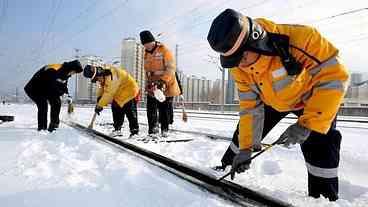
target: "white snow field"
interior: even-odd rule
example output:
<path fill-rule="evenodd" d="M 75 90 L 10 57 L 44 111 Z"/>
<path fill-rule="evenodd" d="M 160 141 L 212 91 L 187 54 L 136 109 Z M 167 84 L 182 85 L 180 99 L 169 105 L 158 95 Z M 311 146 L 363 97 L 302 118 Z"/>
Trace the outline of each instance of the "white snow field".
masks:
<path fill-rule="evenodd" d="M 0 124 L 0 148 L 1 152 L 0 163 L 0 206 L 92 206 L 230 206 L 234 205 L 183 180 L 130 154 L 110 148 L 63 124 L 55 133 L 37 132 L 36 105 L 0 105 L 0 115 L 15 115 L 15 122 Z M 340 191 L 340 199 L 335 203 L 323 198 L 315 199 L 307 196 L 307 175 L 302 154 L 298 145 L 287 148 L 276 146 L 255 159 L 247 172 L 236 176 L 234 182 L 290 203 L 295 206 L 341 206 L 346 207 L 355 206 L 368 207 L 368 155 L 366 151 L 368 140 L 364 135 L 368 133 L 368 124 L 342 122 L 337 124 L 343 135 L 339 173 Z M 126 141 L 144 148 L 219 176 L 224 174 L 212 171 L 210 167 L 220 164 L 220 159 L 230 143 L 225 140 L 212 140 L 203 136 L 175 132 L 171 132 L 169 137 L 193 138 L 193 141 L 176 143 L 145 143 L 130 139 Z M 182 122 L 178 114 L 171 128 L 231 136 L 237 122 L 234 118 L 216 120 L 212 119 L 190 117 L 187 123 Z M 73 121 L 87 126 L 93 114 L 93 108 L 77 108 L 72 116 L 66 115 L 66 108 L 62 109 L 62 120 Z M 95 129 L 107 133 L 111 132 L 112 126 L 111 110 L 107 107 L 96 120 Z M 286 119 L 277 126 L 263 142 L 270 143 L 280 135 L 287 126 L 295 120 Z M 139 112 L 139 123 L 146 123 L 146 112 Z M 124 124 L 123 139 L 127 138 L 129 134 L 127 119 Z M 140 125 L 140 137 L 145 137 L 147 133 L 146 125 Z"/>

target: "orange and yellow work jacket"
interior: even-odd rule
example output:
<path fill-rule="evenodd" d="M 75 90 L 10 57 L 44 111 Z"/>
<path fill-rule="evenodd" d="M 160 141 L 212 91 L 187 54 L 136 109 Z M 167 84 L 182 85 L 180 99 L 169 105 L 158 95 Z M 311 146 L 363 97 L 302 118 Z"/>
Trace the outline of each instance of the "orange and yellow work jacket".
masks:
<path fill-rule="evenodd" d="M 103 81 L 99 82 L 99 86 L 97 90 L 97 97 L 101 97 L 97 104 L 101 107 L 103 107 L 114 101 L 121 107 L 122 107 L 129 101 L 135 98 L 138 94 L 139 89 L 138 85 L 134 79 L 127 71 L 123 69 L 119 69 L 112 66 L 109 66 L 104 69 L 110 71 L 111 75 L 104 76 Z"/>
<path fill-rule="evenodd" d="M 277 33 L 289 36 L 290 40 L 290 45 L 289 50 L 291 55 L 302 64 L 303 68 L 302 72 L 295 76 L 289 76 L 278 56 L 267 56 L 261 55 L 259 59 L 253 64 L 245 68 L 238 67 L 230 69 L 232 75 L 239 90 L 240 111 L 239 132 L 239 149 L 249 149 L 255 144 L 259 144 L 261 139 L 264 121 L 264 104 L 270 106 L 278 111 L 283 112 L 304 109 L 303 113 L 298 119 L 299 124 L 311 130 L 321 133 L 326 134 L 332 122 L 336 115 L 344 96 L 349 75 L 347 70 L 340 62 L 338 58 L 338 50 L 328 41 L 314 28 L 308 26 L 296 25 L 288 25 L 276 24 L 265 19 L 255 19 L 267 32 Z"/>
<path fill-rule="evenodd" d="M 144 60 L 144 65 L 146 76 L 148 81 L 163 80 L 166 85 L 166 89 L 164 92 L 165 96 L 169 97 L 180 96 L 180 89 L 177 82 L 175 74 L 176 70 L 175 61 L 173 56 L 171 52 L 161 43 L 157 42 L 156 48 L 151 52 L 145 51 Z"/>

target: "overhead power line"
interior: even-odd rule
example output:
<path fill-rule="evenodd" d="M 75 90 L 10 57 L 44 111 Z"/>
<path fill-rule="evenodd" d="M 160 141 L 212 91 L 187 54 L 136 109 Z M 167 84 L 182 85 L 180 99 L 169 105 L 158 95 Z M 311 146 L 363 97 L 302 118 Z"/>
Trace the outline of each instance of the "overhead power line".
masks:
<path fill-rule="evenodd" d="M 57 15 L 60 10 L 60 8 L 62 4 L 62 0 L 59 0 L 55 6 L 55 7 L 54 11 L 50 10 L 50 14 L 52 14 L 52 16 L 49 23 L 46 27 L 43 40 L 41 40 L 41 44 L 39 48 L 38 47 L 40 54 L 41 54 L 47 42 L 47 40 L 51 31 L 52 27 L 53 28 L 55 21 Z M 52 2 L 54 2 L 53 0 Z"/>
<path fill-rule="evenodd" d="M 127 5 L 125 4 L 130 0 L 126 0 L 99 16 L 95 21 L 90 24 L 86 25 L 83 29 L 80 30 L 70 37 L 69 38 L 65 38 L 61 41 L 53 48 L 51 50 L 47 55 L 53 54 L 56 51 L 68 41 L 70 41 L 72 40 L 81 34 L 89 30 L 95 26 L 100 22 L 106 18 L 113 15 L 116 12 L 123 7 Z M 35 61 L 39 61 L 39 58 L 38 60 Z"/>
<path fill-rule="evenodd" d="M 180 29 L 176 31 L 180 31 L 186 29 L 188 31 L 192 30 L 197 27 L 206 23 L 212 22 L 213 18 L 211 15 L 208 15 L 212 17 L 206 18 L 205 17 L 204 21 L 197 22 L 196 24 L 185 25 Z M 259 7 L 259 6 L 263 5 L 269 1 L 271 0 L 263 0 L 263 1 L 255 3 L 246 7 L 242 8 L 241 10 L 247 9 L 251 9 L 255 7 Z M 167 38 L 171 36 L 175 34 L 169 34 L 169 35 L 165 37 Z"/>
<path fill-rule="evenodd" d="M 366 8 L 361 8 L 347 11 L 343 12 L 333 15 L 317 19 L 313 20 L 306 21 L 305 23 L 312 24 L 310 23 L 315 23 L 325 21 L 331 19 L 333 19 L 339 17 L 353 14 L 362 12 L 367 11 L 368 11 L 368 7 Z"/>

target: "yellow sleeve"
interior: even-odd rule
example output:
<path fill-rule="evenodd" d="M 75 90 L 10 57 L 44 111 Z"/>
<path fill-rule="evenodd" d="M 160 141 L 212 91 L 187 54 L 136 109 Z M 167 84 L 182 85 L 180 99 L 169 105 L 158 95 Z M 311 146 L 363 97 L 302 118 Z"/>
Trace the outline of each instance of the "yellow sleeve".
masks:
<path fill-rule="evenodd" d="M 260 142 L 263 130 L 264 120 L 264 107 L 262 102 L 258 93 L 251 88 L 248 83 L 239 80 L 239 74 L 237 74 L 236 70 L 232 69 L 230 71 L 234 79 L 239 92 L 239 103 L 240 107 L 239 116 L 239 138 L 238 136 L 239 144 L 239 150 L 246 149 L 250 149 L 253 144 L 260 144 Z"/>
<path fill-rule="evenodd" d="M 104 107 L 111 103 L 118 89 L 120 81 L 119 81 L 117 77 L 116 76 L 113 80 L 112 77 L 113 76 L 106 76 L 105 78 L 105 82 L 103 86 L 103 92 L 101 98 L 98 103 L 98 104 L 100 107 Z"/>
<path fill-rule="evenodd" d="M 96 91 L 96 96 L 97 98 L 102 96 L 103 92 L 103 88 L 100 83 L 99 85 L 98 83 Z"/>
<path fill-rule="evenodd" d="M 337 113 L 343 100 L 346 91 L 346 87 L 349 76 L 348 72 L 344 66 L 340 64 L 337 64 L 332 66 L 321 68 L 319 72 L 313 77 L 312 81 L 316 83 L 313 88 L 313 92 L 310 98 L 306 102 L 303 115 L 299 117 L 298 123 L 305 127 L 314 131 L 325 134 L 328 132 L 329 128 Z"/>

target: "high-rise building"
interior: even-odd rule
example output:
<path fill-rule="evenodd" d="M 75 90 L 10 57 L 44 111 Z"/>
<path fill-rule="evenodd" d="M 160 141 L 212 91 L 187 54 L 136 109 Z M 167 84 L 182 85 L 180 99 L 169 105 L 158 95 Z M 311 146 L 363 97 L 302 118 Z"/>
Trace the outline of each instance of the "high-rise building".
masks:
<path fill-rule="evenodd" d="M 121 66 L 125 69 L 134 77 L 138 84 L 140 88 L 141 92 L 141 97 L 143 97 L 145 86 L 145 82 L 144 61 L 144 47 L 139 43 L 135 40 L 137 39 L 129 37 L 131 38 L 126 38 L 122 41 L 121 60 Z"/>

